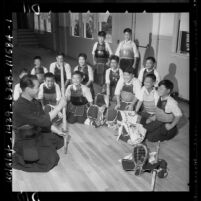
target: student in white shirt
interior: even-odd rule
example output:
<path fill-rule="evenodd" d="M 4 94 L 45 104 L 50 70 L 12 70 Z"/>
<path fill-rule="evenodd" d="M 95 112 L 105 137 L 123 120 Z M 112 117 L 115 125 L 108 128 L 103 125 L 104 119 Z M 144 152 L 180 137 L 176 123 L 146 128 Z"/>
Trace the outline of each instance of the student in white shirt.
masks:
<path fill-rule="evenodd" d="M 117 48 L 115 55 L 119 56 L 120 58 L 120 67 L 123 71 L 127 68 L 129 67 L 134 69 L 135 70 L 136 70 L 137 64 L 137 60 L 139 57 L 139 53 L 136 44 L 131 40 L 132 30 L 129 28 L 127 28 L 123 30 L 124 36 L 124 40 L 120 42 Z"/>
<path fill-rule="evenodd" d="M 14 88 L 13 95 L 13 101 L 17 101 L 20 96 L 22 92 L 22 90 L 20 86 L 20 83 L 17 83 Z M 25 68 L 23 68 L 20 73 L 19 75 L 19 79 L 21 80 L 23 76 L 27 75 L 28 74 L 28 70 Z"/>
<path fill-rule="evenodd" d="M 87 110 L 88 106 L 92 104 L 93 101 L 91 93 L 89 88 L 81 83 L 82 82 L 83 74 L 79 71 L 74 71 L 72 77 L 72 84 L 68 86 L 66 91 L 65 94 L 66 97 L 68 102 L 67 107 L 67 119 L 69 123 L 84 123 L 87 118 Z"/>
<path fill-rule="evenodd" d="M 87 55 L 84 53 L 80 53 L 78 56 L 78 64 L 74 69 L 74 71 L 79 71 L 83 74 L 82 77 L 83 77 L 82 80 L 81 84 L 82 84 L 90 88 L 91 93 L 94 100 L 95 94 L 94 88 L 93 86 L 94 76 L 93 71 L 91 66 L 87 64 Z"/>
<path fill-rule="evenodd" d="M 45 74 L 45 82 L 40 85 L 39 89 L 38 98 L 41 102 L 43 107 L 48 104 L 53 105 L 53 106 L 57 105 L 61 98 L 61 93 L 59 85 L 55 83 L 55 81 L 54 74 L 53 74 L 49 72 Z"/>
<path fill-rule="evenodd" d="M 35 56 L 34 59 L 34 66 L 32 70 L 31 69 L 31 74 L 34 75 L 36 75 L 38 79 L 40 84 L 44 82 L 44 74 L 48 72 L 47 68 L 43 66 L 42 65 L 42 58 L 39 56 Z"/>
<path fill-rule="evenodd" d="M 71 80 L 71 66 L 67 63 L 64 61 L 64 54 L 60 52 L 59 52 L 56 57 L 56 62 L 51 63 L 50 66 L 49 71 L 55 75 L 55 80 L 57 84 L 61 87 L 61 68 L 63 68 L 64 76 L 65 88 L 67 87 Z"/>
<path fill-rule="evenodd" d="M 144 85 L 144 80 L 147 74 L 154 74 L 156 77 L 155 87 L 157 87 L 159 82 L 160 82 L 160 77 L 158 72 L 155 68 L 155 66 L 156 62 L 154 57 L 148 57 L 147 59 L 146 57 L 146 62 L 145 67 L 140 70 L 138 77 L 139 81 L 143 84 L 141 85 Z"/>
<path fill-rule="evenodd" d="M 156 81 L 156 76 L 153 74 L 147 74 L 144 80 L 144 86 L 141 88 L 138 99 L 138 103 L 137 103 L 135 111 L 138 113 L 142 105 L 142 112 L 140 112 L 140 114 L 144 120 L 145 121 L 147 121 L 147 118 L 155 114 L 156 110 L 156 107 L 159 97 L 158 93 L 155 88 L 154 85 Z"/>
<path fill-rule="evenodd" d="M 132 68 L 128 67 L 123 73 L 123 78 L 118 81 L 115 91 L 116 98 L 117 100 L 117 104 L 115 107 L 116 109 L 123 110 L 128 110 L 132 111 L 134 109 L 135 105 L 137 102 L 139 94 L 141 89 L 141 85 L 138 79 L 134 77 Z"/>
<path fill-rule="evenodd" d="M 119 67 L 119 57 L 115 55 L 113 55 L 110 57 L 110 61 L 109 64 L 110 68 L 106 70 L 106 74 L 105 78 L 106 82 L 106 92 L 107 96 L 111 97 L 110 98 L 110 100 L 112 100 L 114 95 L 115 90 L 117 83 L 120 78 L 123 78 L 123 72 Z"/>
<path fill-rule="evenodd" d="M 159 84 L 158 93 L 159 97 L 158 101 L 155 116 L 154 114 L 151 118 L 150 116 L 148 123 L 147 121 L 142 123 L 143 125 L 147 130 L 146 139 L 151 142 L 163 141 L 173 139 L 171 138 L 175 137 L 178 132 L 177 125 L 182 115 L 182 113 L 180 109 L 176 100 L 170 96 L 171 93 L 173 89 L 173 83 L 169 80 L 161 80 Z"/>

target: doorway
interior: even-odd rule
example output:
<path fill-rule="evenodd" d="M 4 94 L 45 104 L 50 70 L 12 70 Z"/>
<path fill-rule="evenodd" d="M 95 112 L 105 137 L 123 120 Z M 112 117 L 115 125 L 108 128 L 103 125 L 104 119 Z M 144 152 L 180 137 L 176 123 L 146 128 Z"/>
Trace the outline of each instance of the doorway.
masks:
<path fill-rule="evenodd" d="M 28 23 L 27 14 L 25 13 L 17 13 L 17 28 L 20 29 L 28 29 L 29 27 L 28 28 Z"/>

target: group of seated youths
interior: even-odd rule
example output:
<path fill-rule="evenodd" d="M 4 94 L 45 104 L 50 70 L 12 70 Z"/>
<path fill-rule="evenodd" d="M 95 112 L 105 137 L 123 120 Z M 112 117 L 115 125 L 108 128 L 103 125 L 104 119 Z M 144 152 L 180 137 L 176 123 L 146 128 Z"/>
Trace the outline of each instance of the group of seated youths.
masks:
<path fill-rule="evenodd" d="M 83 53 L 78 54 L 78 65 L 71 69 L 70 65 L 64 61 L 64 53 L 58 53 L 56 57 L 56 61 L 50 64 L 49 70 L 43 66 L 41 57 L 37 56 L 34 59 L 34 67 L 29 74 L 28 69 L 23 69 L 19 75 L 20 83 L 15 86 L 13 96 L 15 102 L 14 107 L 14 127 L 19 128 L 25 124 L 32 124 L 43 127 L 47 126 L 53 133 L 62 134 L 51 122 L 61 111 L 63 107 L 67 107 L 67 121 L 70 123 L 84 123 L 87 118 L 87 110 L 94 102 L 96 95 L 94 88 L 94 81 L 102 87 L 101 93 L 107 98 L 106 108 L 110 108 L 111 103 L 115 103 L 115 109 L 120 110 L 125 110 L 134 111 L 142 117 L 140 122 L 147 130 L 146 138 L 152 142 L 168 140 L 174 137 L 177 133 L 177 124 L 182 114 L 177 102 L 171 97 L 171 93 L 174 87 L 172 82 L 168 80 L 164 80 L 160 81 L 160 77 L 155 67 L 156 63 L 155 59 L 151 57 L 146 58 L 146 62 L 145 67 L 141 69 L 138 76 L 132 65 L 136 65 L 134 60 L 118 57 L 122 50 L 118 47 L 118 54 L 112 54 L 109 44 L 104 41 L 105 37 L 105 33 L 99 32 L 98 42 L 94 44 L 92 53 L 95 67 L 93 68 L 87 64 L 87 55 Z M 61 96 L 61 68 L 63 68 L 64 75 L 65 97 Z M 21 164 L 19 154 L 15 161 L 17 169 L 21 168 L 29 172 L 28 166 Z M 47 160 L 53 160 L 50 166 L 45 166 L 44 171 L 55 166 L 58 162 L 58 155 L 53 154 L 56 156 Z M 135 48 L 134 44 L 127 41 L 119 45 L 123 47 L 124 44 L 126 48 L 131 46 Z M 48 114 L 44 112 L 47 105 L 51 105 L 54 109 Z M 61 147 L 61 143 L 56 139 L 50 139 L 56 142 L 53 143 L 56 148 Z M 36 163 L 38 165 L 29 171 L 35 170 L 41 171 L 43 167 Z M 127 29 L 124 34 L 131 33 Z M 47 152 L 51 150 L 53 145 L 51 143 L 50 148 Z M 48 162 L 44 157 L 41 160 Z M 39 102 L 43 111 L 39 107 Z M 28 104 L 27 100 L 32 102 Z M 127 50 L 125 54 L 129 54 Z M 25 111 L 23 108 L 26 106 Z"/>

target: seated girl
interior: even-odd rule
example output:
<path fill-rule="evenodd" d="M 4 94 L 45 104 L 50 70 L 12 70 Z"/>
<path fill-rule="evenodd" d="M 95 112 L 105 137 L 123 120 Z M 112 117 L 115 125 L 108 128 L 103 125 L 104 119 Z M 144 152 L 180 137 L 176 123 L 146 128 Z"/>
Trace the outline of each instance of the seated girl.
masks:
<path fill-rule="evenodd" d="M 90 88 L 91 93 L 94 100 L 95 94 L 93 86 L 94 77 L 93 75 L 93 71 L 91 67 L 92 66 L 87 65 L 86 61 L 87 59 L 87 55 L 84 53 L 80 53 L 78 56 L 78 67 L 77 65 L 74 69 L 74 71 L 79 71 L 83 74 L 82 76 L 83 78 L 81 84 L 82 84 Z"/>
<path fill-rule="evenodd" d="M 128 110 L 133 111 L 135 105 L 138 99 L 139 94 L 141 87 L 141 85 L 138 79 L 134 77 L 133 72 L 133 68 L 129 68 L 131 67 L 128 68 L 127 67 L 123 73 L 123 78 L 119 79 L 115 90 L 115 94 L 117 99 L 117 104 L 115 107 L 115 109 L 124 110 Z"/>
<path fill-rule="evenodd" d="M 84 123 L 87 117 L 87 110 L 88 106 L 92 104 L 93 101 L 92 96 L 92 95 L 89 88 L 86 86 L 82 84 L 81 85 L 83 78 L 83 73 L 79 71 L 74 71 L 73 75 L 72 76 L 72 84 L 68 86 L 66 92 L 65 91 L 65 95 L 67 98 L 68 103 L 67 106 L 67 121 L 70 123 Z"/>

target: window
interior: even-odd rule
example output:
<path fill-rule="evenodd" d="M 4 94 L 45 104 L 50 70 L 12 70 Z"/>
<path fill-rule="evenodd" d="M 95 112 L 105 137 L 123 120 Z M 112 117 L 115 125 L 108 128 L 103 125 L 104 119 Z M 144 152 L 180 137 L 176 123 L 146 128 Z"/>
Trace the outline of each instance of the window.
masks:
<path fill-rule="evenodd" d="M 34 15 L 34 29 L 41 32 L 51 32 L 51 15 L 48 13 L 40 13 L 39 15 L 35 14 Z"/>
<path fill-rule="evenodd" d="M 108 12 L 104 13 L 99 13 L 98 15 L 99 31 L 105 31 L 106 33 L 106 41 L 110 43 L 112 43 L 112 15 Z"/>
<path fill-rule="evenodd" d="M 71 35 L 73 36 L 77 36 L 89 39 L 93 39 L 97 37 L 97 32 L 102 30 L 106 32 L 106 41 L 110 43 L 112 43 L 112 16 L 109 12 L 103 13 L 92 13 L 88 12 L 86 13 L 70 13 L 71 25 Z"/>
<path fill-rule="evenodd" d="M 177 43 L 177 47 L 176 49 L 177 53 L 183 54 L 187 54 L 187 55 L 189 54 L 190 46 L 190 40 L 189 36 L 190 38 L 189 31 L 189 13 L 181 13 L 180 17 L 179 18 L 178 28 Z"/>
<path fill-rule="evenodd" d="M 80 32 L 79 17 L 79 13 L 70 13 L 71 25 L 72 36 L 80 36 Z"/>
<path fill-rule="evenodd" d="M 94 28 L 94 14 L 93 14 L 89 12 L 87 13 L 82 13 L 82 20 L 83 28 L 84 38 L 88 38 L 92 39 L 93 38 Z"/>

